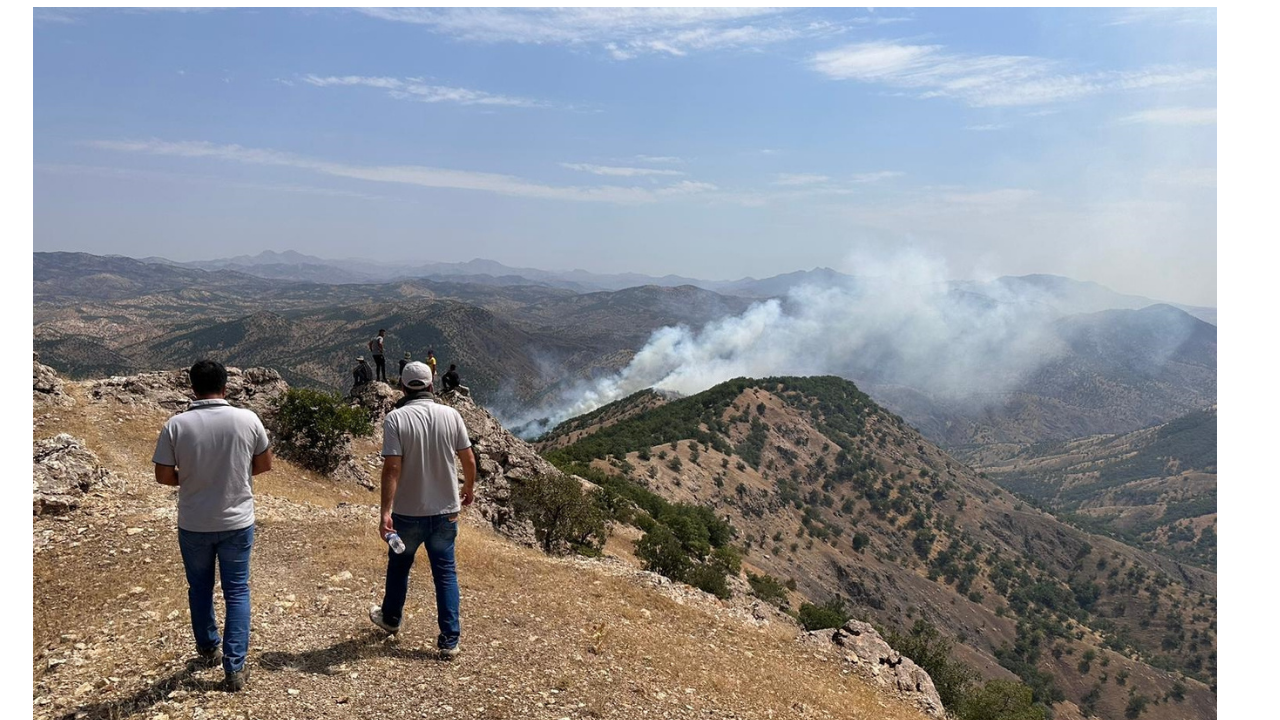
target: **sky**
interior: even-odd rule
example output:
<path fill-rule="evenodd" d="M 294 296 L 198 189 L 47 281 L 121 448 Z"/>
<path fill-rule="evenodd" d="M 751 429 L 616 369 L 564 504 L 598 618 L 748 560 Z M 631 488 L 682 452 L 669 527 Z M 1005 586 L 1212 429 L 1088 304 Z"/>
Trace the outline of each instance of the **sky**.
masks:
<path fill-rule="evenodd" d="M 1120 291 L 1198 305 L 1216 305 L 1217 19 L 1214 9 L 596 9 L 555 10 L 435 9 L 149 11 L 38 9 L 34 15 L 34 248 L 192 260 L 292 249 L 315 255 L 411 263 L 487 258 L 516 266 L 731 279 L 826 266 L 856 275 L 867 254 L 910 250 L 934 255 L 956 280 L 1043 272 L 1096 281 Z"/>

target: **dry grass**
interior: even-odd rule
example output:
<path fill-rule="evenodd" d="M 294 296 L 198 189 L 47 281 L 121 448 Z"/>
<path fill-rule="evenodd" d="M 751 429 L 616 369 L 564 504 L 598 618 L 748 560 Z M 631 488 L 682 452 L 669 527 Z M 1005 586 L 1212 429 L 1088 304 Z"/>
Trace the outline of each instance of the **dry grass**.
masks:
<path fill-rule="evenodd" d="M 171 491 L 150 481 L 150 453 L 163 413 L 131 413 L 135 417 L 113 424 L 114 408 L 82 404 L 36 428 L 76 433 L 114 470 L 126 477 L 126 492 L 90 505 L 64 520 L 36 519 L 34 531 L 63 538 L 35 557 L 33 664 L 37 717 L 168 717 L 338 718 L 345 717 L 415 718 L 439 714 L 473 718 L 802 717 L 917 719 L 923 715 L 849 674 L 831 657 L 795 642 L 794 630 L 777 624 L 759 628 L 722 613 L 715 601 L 681 602 L 591 563 L 551 558 L 509 542 L 468 517 L 457 546 L 463 601 L 463 655 L 451 664 L 434 660 L 434 607 L 427 563 L 421 556 L 412 576 L 404 631 L 388 641 L 368 623 L 366 611 L 381 599 L 386 549 L 375 533 L 375 497 L 360 499 L 366 506 L 333 509 L 351 493 L 281 462 L 257 483 L 260 522 L 253 567 L 254 628 L 250 654 L 254 675 L 247 692 L 232 696 L 215 688 L 220 671 L 192 669 L 185 663 L 192 653 L 183 579 L 173 526 Z"/>

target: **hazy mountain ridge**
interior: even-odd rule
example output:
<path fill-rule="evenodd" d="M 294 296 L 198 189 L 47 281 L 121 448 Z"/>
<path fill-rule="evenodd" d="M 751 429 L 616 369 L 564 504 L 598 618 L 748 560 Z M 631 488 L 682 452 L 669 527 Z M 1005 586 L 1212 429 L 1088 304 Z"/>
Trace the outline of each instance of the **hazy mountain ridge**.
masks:
<path fill-rule="evenodd" d="M 991 447 L 971 459 L 1002 486 L 1092 530 L 1109 534 L 1180 560 L 1212 569 L 1216 568 L 1217 407 L 1194 412 L 1159 426 L 1121 435 L 1105 435 L 1058 443 L 1041 443 L 1024 447 Z"/>
<path fill-rule="evenodd" d="M 731 381 L 703 393 L 664 403 L 654 393 L 638 393 L 565 428 L 573 443 L 551 435 L 540 445 L 552 460 L 586 462 L 606 472 L 624 475 L 671 500 L 707 505 L 729 517 L 750 550 L 745 560 L 751 571 L 796 581 L 799 591 L 816 604 L 836 595 L 851 603 L 855 611 L 889 627 L 906 627 L 917 612 L 963 642 L 958 654 L 989 678 L 1008 677 L 1011 669 L 1052 698 L 1044 673 L 1067 699 L 1106 717 L 1121 717 L 1131 688 L 1150 697 L 1164 697 L 1178 677 L 1175 667 L 1213 682 L 1215 581 L 1210 573 L 1076 529 L 1023 504 L 931 444 L 846 381 L 836 378 L 772 378 Z M 1214 702 L 1205 685 L 1183 680 L 1205 694 L 1184 704 L 1173 702 L 1149 710 L 1152 718 L 1212 718 Z M 1123 671 L 1130 685 L 1121 688 L 1112 676 Z M 1151 602 L 1134 603 L 1139 590 Z M 1080 662 L 1087 651 L 1093 663 Z"/>

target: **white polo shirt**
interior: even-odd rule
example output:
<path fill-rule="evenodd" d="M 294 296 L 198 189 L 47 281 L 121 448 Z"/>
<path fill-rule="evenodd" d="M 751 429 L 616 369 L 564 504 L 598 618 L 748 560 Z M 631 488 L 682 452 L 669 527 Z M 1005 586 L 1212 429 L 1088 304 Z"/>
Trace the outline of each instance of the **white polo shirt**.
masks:
<path fill-rule="evenodd" d="M 453 408 L 423 398 L 413 400 L 387 414 L 384 420 L 384 439 L 382 456 L 402 456 L 402 468 L 393 503 L 393 511 L 397 514 L 416 517 L 458 513 L 461 509 L 457 473 L 456 453 L 472 445 L 461 415 Z"/>
<path fill-rule="evenodd" d="M 242 529 L 253 525 L 255 517 L 252 489 L 252 458 L 269 449 L 270 439 L 259 417 L 253 411 L 232 407 L 223 398 L 192 401 L 187 410 L 169 419 L 158 437 L 153 463 L 178 467 L 178 528 L 198 532 L 222 532 Z"/>

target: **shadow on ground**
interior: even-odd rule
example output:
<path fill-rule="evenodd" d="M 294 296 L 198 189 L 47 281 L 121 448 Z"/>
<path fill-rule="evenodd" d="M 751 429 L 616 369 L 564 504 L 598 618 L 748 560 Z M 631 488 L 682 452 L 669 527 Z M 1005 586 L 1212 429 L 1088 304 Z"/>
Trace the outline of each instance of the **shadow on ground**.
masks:
<path fill-rule="evenodd" d="M 272 672 L 286 669 L 313 674 L 334 675 L 333 667 L 377 655 L 403 660 L 421 661 L 440 659 L 436 650 L 403 647 L 395 640 L 378 631 L 371 632 L 328 647 L 295 653 L 275 652 L 262 653 L 259 663 L 263 669 Z"/>
<path fill-rule="evenodd" d="M 165 699 L 172 692 L 179 690 L 198 692 L 222 689 L 224 682 L 201 679 L 195 676 L 195 671 L 209 667 L 193 659 L 181 670 L 159 680 L 130 696 L 109 702 L 100 702 L 78 708 L 62 716 L 59 720 L 114 720 L 138 713 Z"/>

